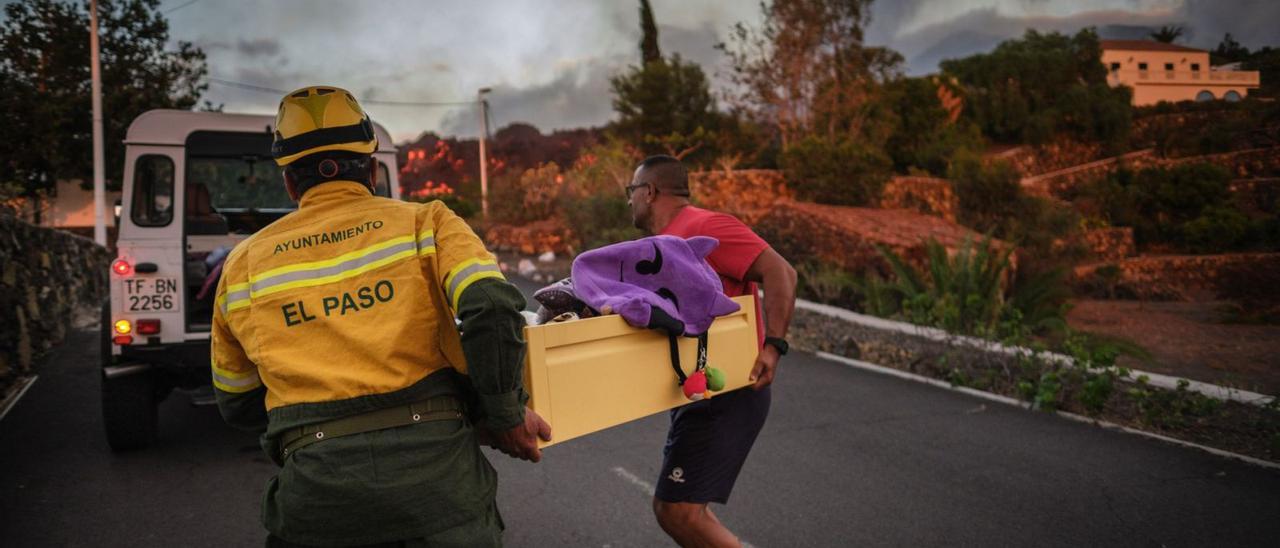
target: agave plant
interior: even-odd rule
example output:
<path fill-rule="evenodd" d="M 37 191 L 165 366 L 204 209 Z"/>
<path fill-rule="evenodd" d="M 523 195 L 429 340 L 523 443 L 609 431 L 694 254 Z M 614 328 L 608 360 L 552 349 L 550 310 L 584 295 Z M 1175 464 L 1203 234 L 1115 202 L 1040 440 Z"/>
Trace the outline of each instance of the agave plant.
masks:
<path fill-rule="evenodd" d="M 898 317 L 914 323 L 935 326 L 953 332 L 1003 338 L 1011 328 L 1004 325 L 1012 323 L 1033 332 L 1057 332 L 1065 329 L 1065 304 L 1066 291 L 1062 271 L 1054 271 L 1027 280 L 1014 287 L 1010 271 L 1013 248 L 998 249 L 989 236 L 977 243 L 966 239 L 952 256 L 939 242 L 931 240 L 926 244 L 925 268 L 914 267 L 893 251 L 880 247 L 878 251 L 888 264 L 892 274 L 891 281 L 869 276 L 862 288 L 866 310 L 873 314 Z"/>

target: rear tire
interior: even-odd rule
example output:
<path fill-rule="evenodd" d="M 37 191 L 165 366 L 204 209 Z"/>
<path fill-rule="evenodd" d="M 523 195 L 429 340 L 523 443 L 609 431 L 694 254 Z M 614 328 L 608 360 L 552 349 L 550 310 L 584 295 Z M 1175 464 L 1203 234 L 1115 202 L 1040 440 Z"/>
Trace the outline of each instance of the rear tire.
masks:
<path fill-rule="evenodd" d="M 154 378 L 151 372 L 144 372 L 111 379 L 102 376 L 102 394 L 103 414 L 108 444 L 114 452 L 142 449 L 153 444 L 156 438 L 158 418 L 156 390 Z"/>

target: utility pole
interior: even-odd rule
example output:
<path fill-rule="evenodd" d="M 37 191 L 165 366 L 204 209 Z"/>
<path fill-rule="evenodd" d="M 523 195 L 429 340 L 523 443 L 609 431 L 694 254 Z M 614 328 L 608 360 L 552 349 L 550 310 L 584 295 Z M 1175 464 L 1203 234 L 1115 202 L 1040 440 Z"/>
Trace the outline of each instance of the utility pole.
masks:
<path fill-rule="evenodd" d="M 482 219 L 489 221 L 488 181 L 487 162 L 488 112 L 488 106 L 484 96 L 492 90 L 487 87 L 478 89 L 478 97 L 481 133 L 479 139 Z"/>
<path fill-rule="evenodd" d="M 93 155 L 94 212 L 94 241 L 105 247 L 107 243 L 104 214 L 105 206 L 104 151 L 103 123 L 99 45 L 98 16 L 97 0 L 91 0 L 91 34 L 90 38 L 91 56 L 92 127 Z"/>

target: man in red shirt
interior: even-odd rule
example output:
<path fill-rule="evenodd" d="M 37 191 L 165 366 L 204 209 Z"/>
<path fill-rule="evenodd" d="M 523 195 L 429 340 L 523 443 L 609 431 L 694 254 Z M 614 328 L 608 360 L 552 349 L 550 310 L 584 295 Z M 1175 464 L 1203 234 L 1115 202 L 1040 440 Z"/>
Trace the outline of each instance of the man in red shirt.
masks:
<path fill-rule="evenodd" d="M 690 204 L 687 169 L 672 156 L 653 156 L 642 161 L 626 191 L 635 226 L 649 233 L 684 237 L 709 236 L 719 240 L 719 245 L 706 259 L 719 275 L 727 296 L 756 295 L 757 282 L 764 287 L 764 315 L 760 316 L 760 301 L 756 300 L 757 316 L 761 322 L 761 348 L 750 377 L 755 385 L 689 404 L 673 410 L 654 502 L 655 516 L 664 531 L 682 546 L 740 546 L 739 540 L 711 513 L 708 502 L 725 503 L 750 450 L 767 417 L 771 398 L 770 388 L 779 358 L 789 349 L 784 338 L 794 309 L 796 273 L 790 264 L 742 222 L 729 215 L 701 209 Z"/>

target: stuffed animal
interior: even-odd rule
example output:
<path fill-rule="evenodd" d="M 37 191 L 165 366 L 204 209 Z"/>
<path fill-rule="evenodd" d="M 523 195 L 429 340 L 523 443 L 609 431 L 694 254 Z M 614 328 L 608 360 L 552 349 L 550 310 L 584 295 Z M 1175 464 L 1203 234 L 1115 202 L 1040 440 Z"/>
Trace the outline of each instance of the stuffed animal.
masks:
<path fill-rule="evenodd" d="M 580 254 L 572 266 L 572 284 L 574 297 L 594 309 L 606 314 L 617 313 L 632 326 L 665 330 L 669 335 L 672 364 L 685 396 L 694 401 L 705 399 L 708 390 L 721 390 L 725 384 L 724 374 L 719 370 L 706 368 L 707 348 L 706 332 L 716 317 L 736 312 L 740 306 L 724 295 L 719 277 L 704 258 L 719 245 L 717 239 L 706 237 L 683 238 L 663 235 L 615 244 Z M 691 375 L 686 375 L 681 367 L 676 339 L 679 335 L 699 337 L 698 363 Z"/>
<path fill-rule="evenodd" d="M 603 310 L 607 307 L 635 327 L 676 330 L 677 335 L 695 336 L 705 332 L 716 317 L 736 312 L 740 306 L 724 295 L 719 277 L 705 261 L 705 257 L 718 246 L 718 241 L 708 237 L 696 237 L 689 239 L 663 235 L 618 243 L 582 253 L 572 264 L 572 277 L 575 296 L 593 309 Z"/>

